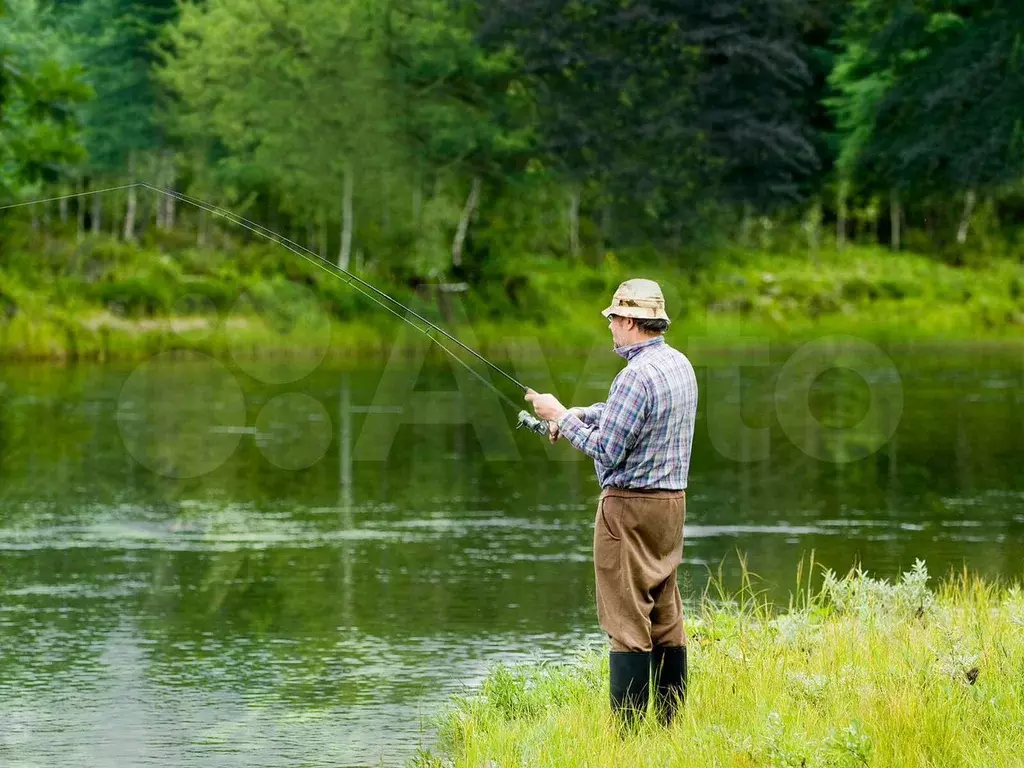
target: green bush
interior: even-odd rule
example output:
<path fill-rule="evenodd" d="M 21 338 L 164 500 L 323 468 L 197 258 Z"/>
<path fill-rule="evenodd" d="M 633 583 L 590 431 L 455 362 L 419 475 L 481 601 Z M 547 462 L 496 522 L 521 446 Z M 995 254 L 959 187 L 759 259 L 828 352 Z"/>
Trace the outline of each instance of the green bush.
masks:
<path fill-rule="evenodd" d="M 174 309 L 178 311 L 201 312 L 210 304 L 217 310 L 228 310 L 239 296 L 240 291 L 236 286 L 213 277 L 187 277 L 181 281 L 174 304 Z"/>
<path fill-rule="evenodd" d="M 173 287 L 158 277 L 151 275 L 137 275 L 120 280 L 102 283 L 95 290 L 95 295 L 107 309 L 116 314 L 121 314 L 133 317 L 150 316 L 168 313 L 174 300 L 176 292 Z"/>
<path fill-rule="evenodd" d="M 954 268 L 912 253 L 895 254 L 883 248 L 851 246 L 841 252 L 822 249 L 815 253 L 727 250 L 703 253 L 707 264 L 695 269 L 695 256 L 635 251 L 605 254 L 601 260 L 563 259 L 527 251 L 484 262 L 470 262 L 464 274 L 439 276 L 431 283 L 378 255 L 359 269 L 359 277 L 446 328 L 468 319 L 482 348 L 497 350 L 518 333 L 544 336 L 567 351 L 606 338 L 606 323 L 598 313 L 622 279 L 644 276 L 661 282 L 676 334 L 719 337 L 760 335 L 781 340 L 800 340 L 828 333 L 855 333 L 879 339 L 1019 335 L 1024 315 L 1024 268 L 1015 260 L 994 260 L 984 269 Z M 131 318 L 249 311 L 263 320 L 251 324 L 252 349 L 281 343 L 281 336 L 317 338 L 325 318 L 360 327 L 361 348 L 381 348 L 400 322 L 332 271 L 320 270 L 276 244 L 219 240 L 220 248 L 196 249 L 193 239 L 147 238 L 143 246 L 90 235 L 82 241 L 21 237 L 14 249 L 6 242 L 0 265 L 0 318 L 18 313 L 18 333 L 53 321 L 55 312 L 66 314 L 83 333 L 95 333 L 96 310 L 104 308 Z M 14 339 L 8 322 L 7 354 L 58 355 L 68 333 L 36 334 L 45 344 Z M 81 350 L 88 344 L 121 353 L 143 344 L 141 330 L 122 327 L 123 339 L 74 339 Z M 468 292 L 439 295 L 436 281 L 468 281 Z M 155 332 L 153 344 L 168 343 Z M 405 312 L 380 297 L 400 315 Z"/>
<path fill-rule="evenodd" d="M 0 323 L 5 323 L 18 314 L 18 306 L 16 300 L 11 296 L 0 290 Z"/>
<path fill-rule="evenodd" d="M 880 297 L 880 292 L 877 286 L 867 279 L 860 277 L 854 277 L 845 281 L 842 287 L 842 297 L 849 301 L 872 301 Z"/>

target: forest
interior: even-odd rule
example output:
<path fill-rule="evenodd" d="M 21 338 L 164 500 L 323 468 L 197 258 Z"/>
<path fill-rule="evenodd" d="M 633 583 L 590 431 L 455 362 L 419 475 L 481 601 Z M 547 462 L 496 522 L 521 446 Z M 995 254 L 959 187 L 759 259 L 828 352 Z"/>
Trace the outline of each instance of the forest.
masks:
<path fill-rule="evenodd" d="M 1024 324 L 1017 242 L 1023 205 L 1024 74 L 1021 45 L 1024 6 L 1005 0 L 699 0 L 682 4 L 639 0 L 203 0 L 0 0 L 0 193 L 6 203 L 122 187 L 139 180 L 230 208 L 340 266 L 414 295 L 427 285 L 474 294 L 466 300 L 503 313 L 542 300 L 537 275 L 549 272 L 562 287 L 584 275 L 604 292 L 622 269 L 650 268 L 675 277 L 754 257 L 764 264 L 795 252 L 808 273 L 867 260 L 879 273 L 943 269 L 939 283 L 963 269 L 997 270 L 994 326 Z M 5 305 L 27 305 L 35 277 L 16 265 L 22 261 L 62 282 L 61 295 L 90 297 L 118 313 L 149 315 L 170 311 L 175 297 L 160 288 L 196 248 L 236 255 L 258 238 L 179 200 L 131 187 L 7 211 L 0 217 Z M 278 255 L 230 258 L 235 272 L 288 277 Z M 210 287 L 203 296 L 218 307 L 237 287 Z M 805 315 L 822 301 L 799 295 L 795 312 Z M 840 310 L 848 281 L 836 288 Z M 170 252 L 174 266 L 156 264 Z"/>

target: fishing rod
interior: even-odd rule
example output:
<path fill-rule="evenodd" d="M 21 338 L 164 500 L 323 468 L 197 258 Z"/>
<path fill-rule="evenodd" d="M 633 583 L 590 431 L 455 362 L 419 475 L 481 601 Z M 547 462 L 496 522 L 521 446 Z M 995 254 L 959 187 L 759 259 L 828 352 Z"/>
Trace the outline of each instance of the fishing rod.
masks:
<path fill-rule="evenodd" d="M 0 211 L 17 208 L 137 188 L 143 188 L 188 204 L 224 219 L 284 248 L 334 277 L 343 278 L 344 283 L 423 334 L 506 403 L 516 409 L 520 407 L 487 379 L 474 369 L 430 332 L 434 330 L 526 392 L 530 389 L 510 374 L 461 341 L 408 306 L 346 269 L 304 246 L 260 224 L 207 201 L 172 190 L 137 181 L 132 183 L 96 190 L 85 191 L 0 206 Z M 549 435 L 548 423 L 538 419 L 521 409 L 517 413 L 517 428 L 525 428 L 541 436 Z M 404 310 L 405 314 L 399 313 L 383 299 Z M 427 326 L 429 330 L 412 321 L 410 315 Z"/>

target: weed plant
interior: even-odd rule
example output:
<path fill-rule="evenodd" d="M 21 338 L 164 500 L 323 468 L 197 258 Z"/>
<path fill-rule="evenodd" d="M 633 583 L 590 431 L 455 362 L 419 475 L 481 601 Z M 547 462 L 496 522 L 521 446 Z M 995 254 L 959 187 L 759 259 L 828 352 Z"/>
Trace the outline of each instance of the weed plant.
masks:
<path fill-rule="evenodd" d="M 799 586 L 787 609 L 777 610 L 756 592 L 746 568 L 742 589 L 729 596 L 714 579 L 688 620 L 689 689 L 684 708 L 670 729 L 661 728 L 650 715 L 635 733 L 623 738 L 614 727 L 608 703 L 606 652 L 602 649 L 584 649 L 569 663 L 495 668 L 477 693 L 458 698 L 438 723 L 439 748 L 418 754 L 417 766 L 726 766 L 790 768 L 855 768 L 859 766 L 1017 768 L 1024 762 L 1024 590 L 960 572 L 931 590 L 926 565 L 920 561 L 896 582 L 876 579 L 857 567 L 843 576 L 825 570 L 817 587 Z"/>

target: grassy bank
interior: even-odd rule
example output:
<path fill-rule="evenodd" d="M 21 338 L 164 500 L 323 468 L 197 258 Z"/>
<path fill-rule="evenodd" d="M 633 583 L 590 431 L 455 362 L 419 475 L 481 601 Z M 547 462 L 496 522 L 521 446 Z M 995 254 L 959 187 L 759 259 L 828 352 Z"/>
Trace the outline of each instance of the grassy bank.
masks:
<path fill-rule="evenodd" d="M 878 248 L 852 247 L 838 253 L 728 252 L 704 259 L 705 266 L 682 268 L 666 256 L 656 262 L 620 259 L 608 253 L 601 264 L 571 264 L 533 256 L 475 275 L 467 291 L 451 294 L 372 264 L 360 276 L 486 352 L 500 355 L 509 343 L 525 337 L 542 340 L 546 348 L 571 350 L 607 342 L 607 330 L 598 313 L 617 284 L 630 276 L 646 275 L 662 282 L 675 323 L 672 334 L 682 343 L 733 344 L 749 338 L 792 342 L 838 332 L 879 341 L 1024 339 L 1024 270 L 1018 262 L 996 259 L 980 267 L 956 268 L 913 254 L 894 254 Z M 277 246 L 222 243 L 219 249 L 199 249 L 171 241 L 138 245 L 97 238 L 40 241 L 24 236 L 5 243 L 0 268 L 0 356 L 4 359 L 87 359 L 138 358 L 169 349 L 193 349 L 220 356 L 230 352 L 251 357 L 282 357 L 292 355 L 383 356 L 401 336 L 399 321 L 342 282 Z"/>
<path fill-rule="evenodd" d="M 621 739 L 612 727 L 607 696 L 607 670 L 603 651 L 587 651 L 571 664 L 494 669 L 478 694 L 459 699 L 440 722 L 440 748 L 418 755 L 418 766 L 769 766 L 795 768 L 823 766 L 941 766 L 1016 767 L 1024 764 L 1024 589 L 998 586 L 964 574 L 929 590 L 925 565 L 920 562 L 895 585 L 854 571 L 842 578 L 828 572 L 820 589 L 801 591 L 788 610 L 778 612 L 756 599 L 749 587 L 732 599 L 704 600 L 689 624 L 690 688 L 684 711 L 669 731 L 648 720 L 635 735 Z"/>

